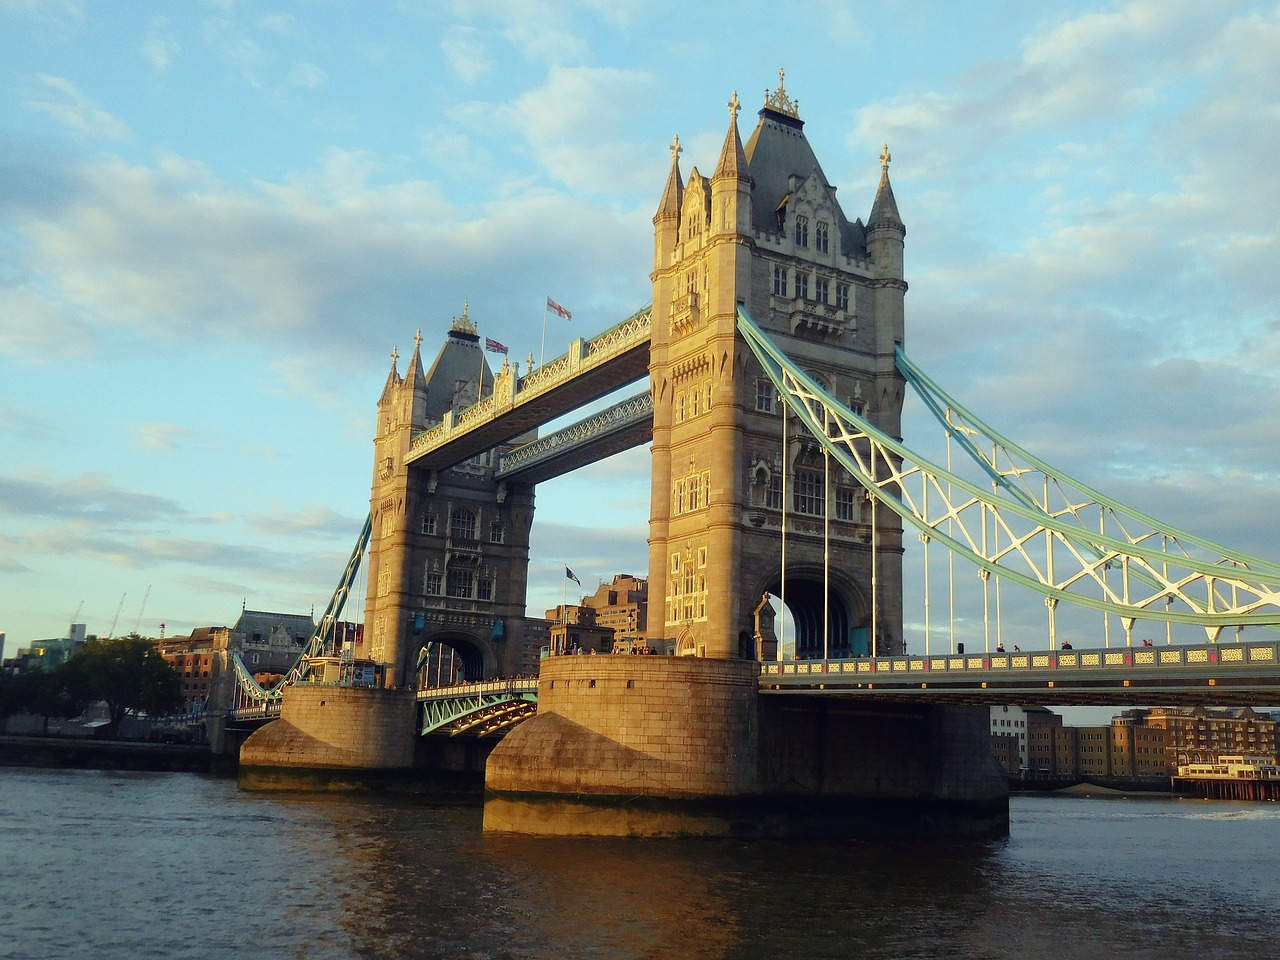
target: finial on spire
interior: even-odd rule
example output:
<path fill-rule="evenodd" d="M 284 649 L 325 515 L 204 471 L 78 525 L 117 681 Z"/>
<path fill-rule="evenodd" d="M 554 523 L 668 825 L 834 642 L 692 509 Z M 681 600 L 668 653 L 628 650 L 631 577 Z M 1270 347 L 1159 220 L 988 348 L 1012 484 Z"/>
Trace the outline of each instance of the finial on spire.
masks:
<path fill-rule="evenodd" d="M 390 355 L 392 362 L 393 367 L 395 366 L 398 360 L 398 348 L 393 346 L 393 349 Z"/>
<path fill-rule="evenodd" d="M 882 166 L 882 170 L 887 172 L 888 166 L 892 158 L 886 143 L 884 144 L 882 152 L 879 158 Z"/>
<path fill-rule="evenodd" d="M 735 90 L 727 104 L 730 112 L 731 121 L 736 122 L 741 106 L 738 96 Z"/>
<path fill-rule="evenodd" d="M 422 340 L 421 330 L 422 329 L 418 328 L 415 334 L 414 340 L 415 344 L 415 352 L 419 351 Z"/>
<path fill-rule="evenodd" d="M 765 108 L 799 119 L 799 106 L 798 101 L 794 101 L 786 94 L 784 82 L 785 78 L 785 69 L 779 68 L 779 84 L 776 92 L 765 91 Z"/>
<path fill-rule="evenodd" d="M 469 316 L 469 301 L 464 301 L 464 307 L 461 316 L 454 318 L 451 330 L 471 334 L 476 334 L 476 328 L 474 323 Z"/>
<path fill-rule="evenodd" d="M 678 133 L 673 137 L 673 142 L 669 149 L 670 149 L 672 156 L 674 162 L 678 161 L 679 155 L 684 151 L 679 140 Z"/>

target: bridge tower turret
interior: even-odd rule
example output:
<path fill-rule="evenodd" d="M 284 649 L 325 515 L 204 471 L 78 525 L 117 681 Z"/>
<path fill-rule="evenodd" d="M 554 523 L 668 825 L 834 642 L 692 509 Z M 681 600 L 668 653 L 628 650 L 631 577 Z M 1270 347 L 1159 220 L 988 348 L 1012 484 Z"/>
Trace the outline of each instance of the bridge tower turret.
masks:
<path fill-rule="evenodd" d="M 795 654 L 801 658 L 901 651 L 901 523 L 886 509 L 874 517 L 861 488 L 839 468 L 829 469 L 817 444 L 801 439 L 794 423 L 784 451 L 782 409 L 774 390 L 736 331 L 736 308 L 741 303 L 778 344 L 828 389 L 892 435 L 900 435 L 902 381 L 894 365 L 894 345 L 903 339 L 903 240 L 905 233 L 887 176 L 887 153 L 869 227 L 847 219 L 806 138 L 797 104 L 786 94 L 781 73 L 777 91 L 767 92 L 756 128 L 744 147 L 739 135 L 737 94 L 730 101 L 730 124 L 710 182 L 693 169 L 681 185 L 676 141 L 672 167 L 655 219 L 651 369 L 654 418 L 650 540 L 650 636 L 690 656 L 756 659 L 754 611 L 763 592 L 783 597 L 792 615 Z M 786 571 L 782 569 L 780 543 L 785 515 L 788 539 Z"/>
<path fill-rule="evenodd" d="M 442 470 L 422 469 L 405 461 L 414 436 L 493 393 L 494 380 L 485 361 L 476 328 L 465 309 L 456 319 L 430 370 L 424 373 L 418 335 L 407 373 L 400 378 L 394 364 L 378 403 L 378 423 L 370 504 L 372 521 L 365 623 L 368 656 L 384 665 L 386 686 L 414 686 L 419 665 L 439 662 L 422 654 L 434 644 L 448 649 L 457 675 L 471 680 L 534 670 L 537 653 L 525 645 L 524 618 L 529 539 L 535 496 L 530 484 L 500 482 L 493 476 L 500 447 Z M 509 381 L 518 371 L 504 363 L 499 382 Z"/>

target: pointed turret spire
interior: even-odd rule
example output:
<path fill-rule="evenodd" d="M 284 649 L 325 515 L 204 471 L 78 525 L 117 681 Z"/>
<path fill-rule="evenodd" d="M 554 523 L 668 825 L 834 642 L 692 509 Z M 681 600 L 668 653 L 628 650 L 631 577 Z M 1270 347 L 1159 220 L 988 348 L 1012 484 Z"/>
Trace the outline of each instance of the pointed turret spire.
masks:
<path fill-rule="evenodd" d="M 740 137 L 737 122 L 737 117 L 741 105 L 735 90 L 727 104 L 730 114 L 730 122 L 714 174 L 714 178 L 729 177 L 745 180 L 748 176 L 748 165 Z"/>
<path fill-rule="evenodd" d="M 420 350 L 422 336 L 420 328 L 415 332 L 413 353 L 409 362 L 403 382 L 409 384 L 413 389 L 425 383 L 425 374 L 421 359 Z"/>
<path fill-rule="evenodd" d="M 886 143 L 880 156 L 882 168 L 882 175 L 867 225 L 869 229 L 879 225 L 891 225 L 903 226 L 896 204 L 888 173 L 889 164 L 892 158 Z"/>
<path fill-rule="evenodd" d="M 672 162 L 670 171 L 659 206 L 654 219 L 678 219 L 683 198 L 684 187 L 679 168 L 679 156 L 682 151 L 678 135 L 676 135 L 670 148 L 672 156 Z"/>
<path fill-rule="evenodd" d="M 397 369 L 398 351 L 394 346 L 391 355 L 391 368 L 383 390 L 379 400 L 379 405 L 388 402 L 391 398 L 392 392 L 403 383 Z"/>

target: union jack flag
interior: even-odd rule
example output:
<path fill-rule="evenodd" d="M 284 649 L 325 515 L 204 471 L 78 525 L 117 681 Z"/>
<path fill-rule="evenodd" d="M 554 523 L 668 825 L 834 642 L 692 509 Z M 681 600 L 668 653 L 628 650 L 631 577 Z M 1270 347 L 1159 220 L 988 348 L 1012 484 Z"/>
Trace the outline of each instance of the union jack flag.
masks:
<path fill-rule="evenodd" d="M 485 350 L 504 355 L 508 355 L 508 348 L 503 344 L 495 340 L 485 337 Z"/>

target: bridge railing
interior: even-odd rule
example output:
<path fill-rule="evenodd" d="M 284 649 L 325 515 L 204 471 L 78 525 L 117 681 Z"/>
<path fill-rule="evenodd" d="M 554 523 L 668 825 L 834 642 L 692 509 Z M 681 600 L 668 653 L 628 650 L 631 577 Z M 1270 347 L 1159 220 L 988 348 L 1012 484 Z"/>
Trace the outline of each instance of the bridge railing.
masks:
<path fill-rule="evenodd" d="M 1137 669 L 1164 669 L 1213 667 L 1237 672 L 1280 665 L 1280 641 L 1267 641 L 1185 646 L 1132 647 L 1091 650 L 1024 651 L 963 654 L 914 655 L 872 658 L 793 660 L 761 664 L 761 684 L 839 681 L 872 682 L 878 678 L 888 680 L 926 679 L 943 673 L 955 679 L 962 675 L 976 679 L 1010 673 L 1033 672 L 1119 672 Z"/>
<path fill-rule="evenodd" d="M 422 689 L 417 692 L 418 701 L 463 699 L 469 697 L 473 698 L 487 694 L 508 693 L 512 694 L 537 693 L 538 678 L 506 678 L 489 680 L 472 683 L 462 683 L 449 686 Z"/>

